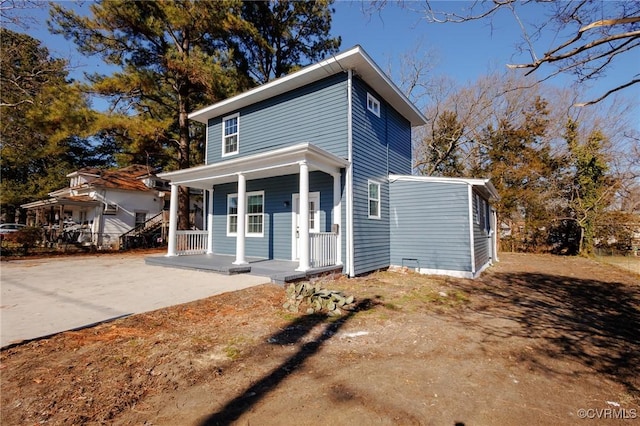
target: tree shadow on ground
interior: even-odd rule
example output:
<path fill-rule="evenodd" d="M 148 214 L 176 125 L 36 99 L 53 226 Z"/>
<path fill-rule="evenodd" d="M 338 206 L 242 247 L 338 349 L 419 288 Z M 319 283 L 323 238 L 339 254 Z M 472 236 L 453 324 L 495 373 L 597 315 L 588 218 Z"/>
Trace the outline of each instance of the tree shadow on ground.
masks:
<path fill-rule="evenodd" d="M 327 316 L 323 314 L 313 314 L 304 316 L 297 319 L 288 326 L 268 339 L 270 343 L 281 345 L 290 345 L 300 342 L 320 324 L 326 323 L 319 337 L 303 344 L 298 351 L 267 375 L 248 388 L 217 412 L 211 415 L 201 423 L 202 426 L 225 425 L 232 423 L 274 389 L 285 379 L 303 366 L 306 360 L 317 353 L 325 342 L 333 336 L 358 312 L 369 310 L 375 307 L 377 303 L 369 299 L 364 299 L 356 304 L 347 314 L 331 322 L 327 322 Z"/>
<path fill-rule="evenodd" d="M 488 341 L 513 337 L 535 339 L 536 351 L 521 354 L 518 359 L 546 372 L 561 375 L 577 375 L 576 371 L 563 371 L 553 370 L 543 357 L 557 359 L 565 358 L 574 361 L 625 386 L 628 392 L 636 397 L 640 394 L 640 380 L 637 375 L 640 362 L 640 286 L 636 286 L 562 276 L 534 273 L 497 273 L 463 285 L 469 293 L 479 295 L 481 302 L 473 309 L 482 314 L 491 317 L 513 321 L 518 325 L 511 327 L 502 322 L 488 320 L 468 321 L 469 326 L 478 327 L 486 334 Z"/>

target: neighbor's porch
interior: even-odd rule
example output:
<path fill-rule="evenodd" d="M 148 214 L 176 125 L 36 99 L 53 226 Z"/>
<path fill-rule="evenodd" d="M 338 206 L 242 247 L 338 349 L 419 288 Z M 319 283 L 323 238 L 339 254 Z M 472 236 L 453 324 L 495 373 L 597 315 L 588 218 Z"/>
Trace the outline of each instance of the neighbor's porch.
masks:
<path fill-rule="evenodd" d="M 341 169 L 347 166 L 348 162 L 310 144 L 302 144 L 265 153 L 226 161 L 220 163 L 167 173 L 159 176 L 171 181 L 171 205 L 167 257 L 179 259 L 159 263 L 178 266 L 201 265 L 201 269 L 243 272 L 241 267 L 267 259 L 291 259 L 291 261 L 271 261 L 296 265 L 293 270 L 302 273 L 315 269 L 338 265 L 342 265 L 342 222 L 341 204 L 342 196 Z M 177 230 L 177 186 L 195 187 L 205 190 L 207 202 L 206 231 Z M 282 205 L 276 208 L 278 228 L 274 228 L 274 205 L 264 205 L 262 212 L 264 217 L 258 221 L 264 234 L 258 233 L 258 238 L 251 238 L 256 216 L 247 204 L 247 196 L 252 185 L 265 183 L 277 177 L 294 176 L 298 181 L 293 188 L 287 186 L 291 179 L 280 180 L 278 197 L 271 197 L 267 190 L 266 197 L 271 204 L 275 198 L 283 200 L 286 207 L 296 206 L 296 211 L 284 211 Z M 310 191 L 310 175 L 313 171 L 329 178 L 321 199 L 331 217 L 331 222 L 325 223 L 324 229 L 314 228 L 313 206 L 315 193 Z M 273 252 L 273 241 L 276 236 L 281 244 L 287 234 L 293 238 L 290 257 Z M 228 196 L 233 198 L 234 233 L 227 228 L 228 212 L 225 205 L 229 203 Z M 294 225 L 285 230 L 282 226 L 284 216 L 295 219 Z M 258 253 L 250 249 L 260 245 L 270 247 L 269 253 Z M 229 267 L 225 254 L 230 255 L 235 249 L 235 255 Z M 218 260 L 224 260 L 222 268 L 215 264 Z M 282 198 L 287 194 L 296 198 Z M 225 250 L 219 251 L 224 243 Z"/>

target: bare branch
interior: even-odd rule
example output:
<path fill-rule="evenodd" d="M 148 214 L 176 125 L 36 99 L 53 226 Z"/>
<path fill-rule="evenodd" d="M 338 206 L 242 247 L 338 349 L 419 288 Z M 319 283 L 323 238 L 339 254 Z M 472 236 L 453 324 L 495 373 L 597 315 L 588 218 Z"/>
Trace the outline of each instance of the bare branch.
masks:
<path fill-rule="evenodd" d="M 533 68 L 526 73 L 529 74 L 539 68 L 544 63 L 549 63 L 561 60 L 578 55 L 578 54 L 597 46 L 617 40 L 628 38 L 635 39 L 640 37 L 640 30 L 631 32 L 619 34 L 597 40 L 578 47 L 566 53 L 555 56 L 546 53 L 543 58 L 528 64 L 508 64 L 507 67 L 512 69 Z M 553 52 L 559 51 L 556 48 Z"/>
<path fill-rule="evenodd" d="M 595 104 L 603 100 L 612 94 L 618 91 L 626 88 L 638 83 L 640 83 L 640 79 L 635 79 L 626 84 L 622 85 L 610 90 L 600 97 L 594 100 L 583 103 L 579 103 L 573 105 L 580 107 L 591 105 Z"/>

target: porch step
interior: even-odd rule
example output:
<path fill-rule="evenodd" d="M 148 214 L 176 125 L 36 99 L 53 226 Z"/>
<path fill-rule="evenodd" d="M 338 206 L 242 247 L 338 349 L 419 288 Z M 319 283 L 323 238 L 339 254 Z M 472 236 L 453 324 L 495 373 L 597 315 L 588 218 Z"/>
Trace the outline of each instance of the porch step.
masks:
<path fill-rule="evenodd" d="M 280 284 L 282 285 L 293 282 L 308 280 L 322 276 L 331 275 L 341 275 L 343 269 L 342 265 L 334 265 L 320 268 L 315 268 L 305 272 L 286 272 L 275 274 L 270 276 L 272 283 Z"/>

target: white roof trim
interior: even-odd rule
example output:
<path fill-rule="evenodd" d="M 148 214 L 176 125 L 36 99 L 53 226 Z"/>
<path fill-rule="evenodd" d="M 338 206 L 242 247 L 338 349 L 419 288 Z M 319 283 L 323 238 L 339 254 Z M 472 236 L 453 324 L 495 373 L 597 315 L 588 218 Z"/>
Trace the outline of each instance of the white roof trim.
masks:
<path fill-rule="evenodd" d="M 481 187 L 485 187 L 493 199 L 499 200 L 500 197 L 497 191 L 489 179 L 469 178 L 442 177 L 434 176 L 397 175 L 394 174 L 389 174 L 389 181 L 395 181 L 399 180 L 406 181 L 414 181 L 431 182 L 455 184 L 461 184 Z"/>
<path fill-rule="evenodd" d="M 297 145 L 287 147 L 271 151 L 233 159 L 212 164 L 158 174 L 160 178 L 170 180 L 174 184 L 204 189 L 211 189 L 214 184 L 237 181 L 237 175 L 241 173 L 246 174 L 248 179 L 255 179 L 272 176 L 297 173 L 299 162 L 306 161 L 309 165 L 310 171 L 319 170 L 328 173 L 337 173 L 342 168 L 348 166 L 349 162 L 309 143 L 302 143 Z"/>
<path fill-rule="evenodd" d="M 235 96 L 193 112 L 189 114 L 187 118 L 206 124 L 209 119 L 237 111 L 242 108 L 309 84 L 322 79 L 351 69 L 373 88 L 386 101 L 415 126 L 420 126 L 426 124 L 426 118 L 375 63 L 361 47 L 358 45 L 350 49 L 288 75 L 277 79 Z"/>

